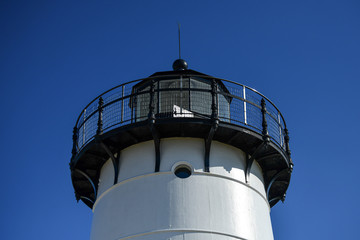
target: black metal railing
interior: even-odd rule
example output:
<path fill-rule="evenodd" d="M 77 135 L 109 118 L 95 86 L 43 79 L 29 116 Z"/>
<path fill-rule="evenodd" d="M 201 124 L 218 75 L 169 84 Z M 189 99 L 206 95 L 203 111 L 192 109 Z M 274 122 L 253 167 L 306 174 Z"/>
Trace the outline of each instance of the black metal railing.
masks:
<path fill-rule="evenodd" d="M 289 139 L 285 121 L 281 113 L 275 105 L 266 97 L 252 88 L 227 80 L 205 76 L 187 75 L 185 76 L 169 76 L 153 77 L 137 80 L 122 84 L 111 89 L 98 96 L 83 109 L 76 122 L 73 133 L 73 156 L 77 153 L 97 135 L 105 133 L 113 129 L 152 118 L 156 119 L 181 117 L 190 118 L 206 118 L 211 119 L 216 118 L 221 122 L 237 125 L 250 129 L 268 138 L 290 155 Z M 195 87 L 189 83 L 194 79 L 202 79 L 208 81 L 208 86 L 204 83 Z M 182 82 L 174 87 L 161 87 L 169 80 Z M 141 88 L 136 87 L 145 79 L 148 84 Z"/>

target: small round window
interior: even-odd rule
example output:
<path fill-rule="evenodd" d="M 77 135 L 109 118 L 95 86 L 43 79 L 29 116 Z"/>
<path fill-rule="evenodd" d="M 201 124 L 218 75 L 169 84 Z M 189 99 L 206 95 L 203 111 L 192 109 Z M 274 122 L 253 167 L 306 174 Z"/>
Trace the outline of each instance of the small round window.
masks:
<path fill-rule="evenodd" d="M 176 168 L 174 172 L 177 177 L 182 178 L 188 178 L 192 173 L 192 172 L 189 166 L 183 165 L 181 165 L 177 167 Z"/>

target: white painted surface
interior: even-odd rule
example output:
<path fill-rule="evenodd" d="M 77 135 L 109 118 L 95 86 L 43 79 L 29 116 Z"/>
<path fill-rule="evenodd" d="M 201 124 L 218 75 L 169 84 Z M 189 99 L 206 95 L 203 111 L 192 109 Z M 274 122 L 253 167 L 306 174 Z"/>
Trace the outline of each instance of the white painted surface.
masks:
<path fill-rule="evenodd" d="M 239 149 L 217 142 L 213 142 L 210 155 L 210 173 L 203 173 L 204 149 L 204 140 L 189 138 L 172 138 L 161 140 L 161 164 L 159 173 L 154 173 L 155 157 L 153 141 L 137 144 L 121 151 L 119 183 L 113 186 L 112 185 L 114 171 L 110 159 L 104 166 L 101 172 L 101 179 L 98 198 L 93 208 L 94 212 L 91 240 L 115 240 L 119 239 L 154 240 L 164 239 L 199 240 L 218 239 L 223 240 L 242 239 L 269 240 L 273 239 L 269 210 L 269 206 L 266 199 L 261 170 L 258 164 L 254 162 L 250 178 L 250 183 L 246 185 L 244 176 L 245 162 L 245 154 Z M 175 176 L 172 170 L 179 162 L 186 162 L 190 164 L 194 172 L 189 178 L 181 179 Z"/>
<path fill-rule="evenodd" d="M 97 196 L 101 196 L 103 192 L 113 186 L 114 182 L 114 169 L 113 164 L 111 160 L 108 160 L 103 166 L 101 170 L 99 181 L 98 190 Z"/>
<path fill-rule="evenodd" d="M 126 179 L 146 174 L 153 173 L 155 170 L 155 156 L 154 141 L 148 141 L 146 142 L 140 143 L 129 147 L 121 151 L 120 162 L 120 169 L 119 173 L 118 182 L 120 182 Z"/>
<path fill-rule="evenodd" d="M 245 175 L 244 170 L 246 166 L 246 156 L 244 152 L 234 147 L 218 142 L 213 142 L 211 146 L 210 157 L 210 171 L 211 173 L 223 175 L 237 180 L 245 183 Z"/>
<path fill-rule="evenodd" d="M 161 158 L 160 171 L 163 172 L 170 171 L 175 163 L 184 161 L 190 163 L 194 170 L 203 172 L 204 166 L 204 155 L 205 147 L 204 140 L 200 139 L 190 138 L 170 138 L 161 140 L 161 146 L 160 144 L 161 154 Z"/>

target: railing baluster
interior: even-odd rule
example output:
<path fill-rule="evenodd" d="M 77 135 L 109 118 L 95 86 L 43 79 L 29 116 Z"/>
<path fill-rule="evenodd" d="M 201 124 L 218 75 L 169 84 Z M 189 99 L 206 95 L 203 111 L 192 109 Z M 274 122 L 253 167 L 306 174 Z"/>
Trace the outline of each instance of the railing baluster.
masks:
<path fill-rule="evenodd" d="M 180 76 L 180 116 L 182 116 L 183 112 L 182 107 L 183 109 L 183 100 L 182 89 L 183 85 L 182 87 L 183 84 L 182 83 L 183 79 L 181 74 Z"/>
<path fill-rule="evenodd" d="M 283 136 L 282 132 L 282 128 L 280 114 L 281 113 L 277 112 L 278 114 L 277 113 L 278 117 L 279 132 L 279 134 L 280 146 L 283 147 L 283 139 L 282 134 Z"/>
<path fill-rule="evenodd" d="M 245 89 L 246 90 L 245 86 L 243 86 L 243 95 L 244 103 L 243 101 L 244 111 L 244 122 L 247 126 L 247 112 L 246 97 L 246 93 Z"/>
<path fill-rule="evenodd" d="M 121 123 L 123 123 L 124 117 L 124 95 L 125 85 L 123 85 L 122 88 L 122 93 L 121 108 Z"/>
<path fill-rule="evenodd" d="M 77 144 L 78 134 L 78 130 L 76 126 L 73 129 L 73 143 L 72 154 L 73 158 L 77 153 Z"/>
<path fill-rule="evenodd" d="M 192 78 L 188 77 L 188 89 L 189 87 L 188 96 L 188 105 L 189 103 L 188 107 L 189 111 L 192 111 L 191 104 L 191 79 Z"/>
<path fill-rule="evenodd" d="M 266 103 L 264 98 L 262 98 L 261 100 L 261 104 L 262 120 L 262 128 L 263 128 L 262 132 L 263 136 L 263 140 L 266 142 L 269 142 L 270 140 L 269 133 L 268 135 L 268 130 L 267 126 L 268 128 L 266 117 L 267 110 L 266 109 Z"/>
<path fill-rule="evenodd" d="M 131 123 L 133 123 L 134 108 L 134 102 L 137 97 L 137 95 L 134 95 L 130 98 L 131 104 L 131 117 L 130 115 L 131 119 Z M 135 90 L 134 93 L 135 94 Z"/>
<path fill-rule="evenodd" d="M 213 119 L 225 118 L 221 104 L 223 95 L 234 99 L 229 105 L 229 122 L 237 123 L 242 122 L 240 125 L 251 128 L 262 134 L 264 138 L 272 136 L 277 144 L 288 153 L 290 153 L 288 144 L 289 138 L 286 128 L 285 122 L 281 114 L 274 104 L 264 96 L 251 88 L 238 84 L 234 93 L 220 89 L 218 79 L 209 77 L 211 88 L 197 91 L 193 89 L 191 77 L 189 76 L 183 77 L 179 75 L 178 83 L 176 91 L 172 91 L 166 92 L 164 88 L 160 92 L 160 85 L 159 81 L 152 79 L 149 94 L 141 92 L 146 90 L 141 90 L 131 89 L 135 86 L 123 84 L 119 86 L 117 98 L 122 99 L 112 99 L 112 101 L 107 103 L 107 111 L 115 107 L 121 111 L 117 116 L 115 123 L 111 122 L 111 126 L 127 124 L 133 123 L 146 118 L 146 110 L 144 116 L 139 116 L 140 109 L 149 106 L 147 117 L 151 120 L 156 118 L 161 111 L 162 103 L 166 106 L 173 97 L 181 98 L 179 105 L 180 109 L 179 116 L 189 116 L 184 110 L 194 111 L 197 109 L 192 109 L 192 101 L 196 100 L 196 97 L 203 98 L 207 95 L 211 94 L 211 106 L 198 106 L 199 111 L 207 115 Z M 105 116 L 104 102 L 103 98 L 100 97 L 94 100 L 99 100 L 98 104 L 91 102 L 90 107 L 85 108 L 77 120 L 76 145 L 73 149 L 77 152 L 81 148 L 96 135 L 100 135 L 108 129 L 110 119 Z M 253 101 L 252 93 L 262 98 L 260 107 L 262 115 L 262 123 L 256 124 L 252 119 L 260 116 L 258 112 L 253 112 L 259 105 L 258 101 Z M 267 107 L 275 107 L 277 114 L 270 114 L 266 109 L 266 104 L 271 104 Z M 138 101 L 150 99 L 150 102 L 137 107 Z M 161 94 L 166 95 L 165 93 L 169 93 L 171 99 L 161 99 Z M 233 82 L 222 80 L 225 86 L 229 88 Z M 231 104 L 240 104 L 239 106 L 232 108 Z M 99 113 L 97 124 L 96 127 L 96 114 Z M 188 99 L 183 99 L 188 92 Z M 243 111 L 241 108 L 241 101 L 243 101 Z M 237 115 L 235 111 L 240 111 L 239 115 Z M 275 123 L 279 124 L 276 130 Z M 184 103 L 188 100 L 188 106 Z M 131 113 L 127 113 L 128 109 L 130 109 Z M 249 112 L 247 108 L 249 102 Z M 163 117 L 172 117 L 163 115 Z M 240 115 L 242 110 L 243 116 Z M 201 84 L 200 88 L 204 88 Z M 130 99 L 125 102 L 128 97 Z M 129 90 L 127 94 L 126 89 Z M 111 104 L 116 103 L 116 105 Z"/>
<path fill-rule="evenodd" d="M 150 88 L 150 95 L 149 110 L 148 117 L 150 121 L 154 121 L 155 119 L 154 108 L 155 110 L 154 103 L 154 96 L 155 92 L 154 85 L 154 81 L 152 78 Z"/>
<path fill-rule="evenodd" d="M 289 159 L 291 155 L 291 154 L 289 146 L 289 138 L 290 140 L 288 130 L 287 128 L 284 129 L 285 137 L 284 135 L 285 144 L 285 148 L 287 155 L 288 153 Z"/>
<path fill-rule="evenodd" d="M 156 86 L 157 84 L 157 110 L 156 114 L 159 114 L 160 112 L 160 90 L 159 92 L 160 86 L 160 82 L 158 79 Z"/>
<path fill-rule="evenodd" d="M 211 91 L 212 97 L 212 106 L 211 104 L 212 113 L 211 118 L 214 119 L 218 119 L 218 103 L 216 98 L 217 94 L 217 83 L 215 79 L 212 79 Z"/>
<path fill-rule="evenodd" d="M 104 102 L 102 97 L 99 98 L 98 109 L 98 123 L 97 127 L 98 126 L 96 134 L 99 135 L 101 135 L 103 132 L 103 104 Z"/>

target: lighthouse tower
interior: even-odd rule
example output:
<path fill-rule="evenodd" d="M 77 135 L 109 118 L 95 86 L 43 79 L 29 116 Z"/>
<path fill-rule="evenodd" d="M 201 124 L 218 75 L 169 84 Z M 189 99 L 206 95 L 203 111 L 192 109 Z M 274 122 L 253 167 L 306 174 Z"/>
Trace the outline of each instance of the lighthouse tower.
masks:
<path fill-rule="evenodd" d="M 272 240 L 273 236 L 269 210 L 279 201 L 284 199 L 290 180 L 293 165 L 290 156 L 288 131 L 282 114 L 270 100 L 256 90 L 232 81 L 217 78 L 189 69 L 185 60 L 179 59 L 173 63 L 173 71 L 157 72 L 146 78 L 125 83 L 108 90 L 89 103 L 83 110 L 77 120 L 73 132 L 73 147 L 70 165 L 72 182 L 77 200 L 81 200 L 93 210 L 93 218 L 91 240 L 121 240 L 125 239 L 138 240 L 233 240 L 237 239 L 258 240 Z"/>

